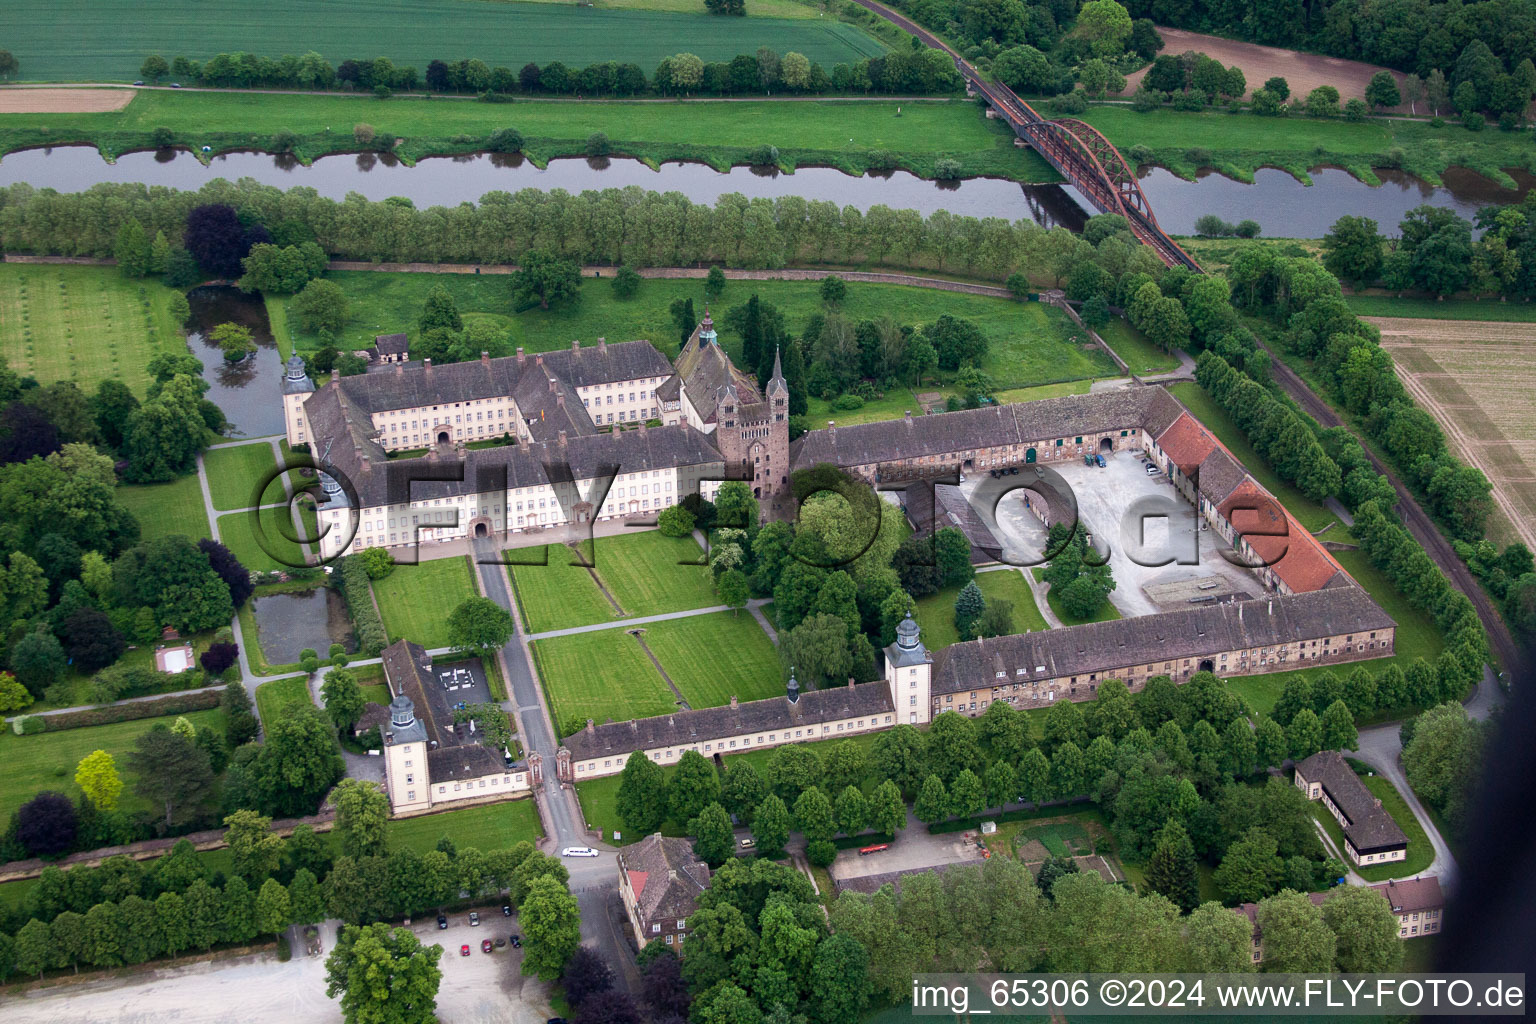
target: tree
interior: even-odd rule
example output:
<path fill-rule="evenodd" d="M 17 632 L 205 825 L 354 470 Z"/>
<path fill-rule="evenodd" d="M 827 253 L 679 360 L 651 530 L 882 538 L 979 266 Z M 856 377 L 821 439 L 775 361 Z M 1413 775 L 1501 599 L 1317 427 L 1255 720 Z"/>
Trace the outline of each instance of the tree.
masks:
<path fill-rule="evenodd" d="M 1202 904 L 1191 913 L 1185 922 L 1184 963 L 1179 970 L 1204 973 L 1246 973 L 1254 970 L 1252 955 L 1252 926 L 1245 916 L 1212 901 Z"/>
<path fill-rule="evenodd" d="M 156 84 L 170 72 L 170 66 L 163 56 L 151 55 L 141 64 L 140 75 L 151 84 Z"/>
<path fill-rule="evenodd" d="M 452 646 L 460 652 L 488 657 L 507 643 L 516 629 L 511 614 L 493 601 L 483 597 L 471 597 L 460 603 L 448 617 L 448 637 Z"/>
<path fill-rule="evenodd" d="M 155 899 L 154 906 L 158 929 L 166 953 L 173 957 L 191 946 L 191 923 L 185 900 L 180 893 L 172 891 L 161 892 Z"/>
<path fill-rule="evenodd" d="M 1184 912 L 1188 913 L 1194 910 L 1199 903 L 1198 866 L 1193 845 L 1183 823 L 1177 819 L 1171 819 L 1160 832 L 1146 871 L 1146 880 L 1150 890 L 1164 895 Z"/>
<path fill-rule="evenodd" d="M 869 953 L 860 942 L 846 935 L 836 934 L 822 939 L 816 949 L 811 969 L 810 994 L 816 1006 L 815 1019 L 821 1024 L 856 1024 L 861 1018 L 873 991 L 873 986 L 869 978 Z"/>
<path fill-rule="evenodd" d="M 721 790 L 721 802 L 728 812 L 745 821 L 750 820 L 751 815 L 768 791 L 766 783 L 749 762 L 740 762 L 728 768 Z"/>
<path fill-rule="evenodd" d="M 14 825 L 16 839 L 30 856 L 52 856 L 66 852 L 74 845 L 78 827 L 75 805 L 62 792 L 44 791 L 31 798 L 15 812 Z"/>
<path fill-rule="evenodd" d="M 1374 73 L 1365 90 L 1365 99 L 1376 109 L 1394 107 L 1402 103 L 1402 97 L 1391 72 L 1384 70 Z"/>
<path fill-rule="evenodd" d="M 242 273 L 241 262 L 247 251 L 246 232 L 234 208 L 224 204 L 208 204 L 195 207 L 188 213 L 182 243 L 204 270 L 218 277 L 237 278 Z"/>
<path fill-rule="evenodd" d="M 524 973 L 534 973 L 545 981 L 558 977 L 565 964 L 580 943 L 580 912 L 576 901 L 563 882 L 554 877 L 546 875 L 533 880 L 518 909 L 525 939 Z"/>
<path fill-rule="evenodd" d="M 573 1007 L 581 1008 L 591 996 L 612 990 L 613 976 L 611 968 L 603 956 L 588 946 L 583 945 L 576 948 L 565 965 L 561 977 L 567 1002 Z"/>
<path fill-rule="evenodd" d="M 822 279 L 819 289 L 819 293 L 822 303 L 828 307 L 835 308 L 839 307 L 845 299 L 847 294 L 847 285 L 843 278 L 830 274 Z"/>
<path fill-rule="evenodd" d="M 252 767 L 252 778 L 262 810 L 277 816 L 294 816 L 314 813 L 322 796 L 344 775 L 344 765 L 336 743 L 334 730 L 322 711 L 306 701 L 286 703 L 268 725 L 266 737 Z"/>
<path fill-rule="evenodd" d="M 1133 31 L 1132 20 L 1126 9 L 1114 0 L 1089 0 L 1078 13 L 1075 34 L 1088 41 L 1093 52 L 1102 57 L 1112 57 L 1123 53 Z"/>
<path fill-rule="evenodd" d="M 711 266 L 705 280 L 705 294 L 710 298 L 718 298 L 725 288 L 727 281 L 723 270 L 718 266 Z"/>
<path fill-rule="evenodd" d="M 128 769 L 134 774 L 134 792 L 163 811 L 166 830 L 199 815 L 204 803 L 211 797 L 214 778 L 208 754 L 194 743 L 162 726 L 156 726 L 140 734 L 126 760 Z"/>
<path fill-rule="evenodd" d="M 284 844 L 282 837 L 272 831 L 270 818 L 249 810 L 240 810 L 226 817 L 224 823 L 226 827 L 225 838 L 231 853 L 234 872 L 256 886 L 278 871 L 282 863 Z"/>
<path fill-rule="evenodd" d="M 326 713 L 337 729 L 348 730 L 359 720 L 366 705 L 366 701 L 355 680 L 355 673 L 345 668 L 332 668 L 327 674 L 321 688 L 321 695 Z"/>
<path fill-rule="evenodd" d="M 75 782 L 94 806 L 101 811 L 113 811 L 116 807 L 123 784 L 117 771 L 114 758 L 106 751 L 98 749 L 87 755 L 78 763 L 75 775 Z"/>
<path fill-rule="evenodd" d="M 1286 736 L 1290 754 L 1293 759 L 1299 761 L 1322 749 L 1324 736 L 1322 726 L 1315 712 L 1310 708 L 1304 708 L 1299 711 L 1286 728 Z"/>
<path fill-rule="evenodd" d="M 796 825 L 809 842 L 830 840 L 837 831 L 833 815 L 832 805 L 826 796 L 820 789 L 813 786 L 800 794 L 794 805 L 793 815 Z"/>
<path fill-rule="evenodd" d="M 776 793 L 770 793 L 758 806 L 753 818 L 752 831 L 759 856 L 770 860 L 782 857 L 789 837 L 791 822 L 790 813 L 783 800 Z"/>
<path fill-rule="evenodd" d="M 259 727 L 253 710 L 250 696 L 242 685 L 226 686 L 221 696 L 220 705 L 227 718 L 226 740 L 233 749 L 248 742 L 255 737 Z"/>
<path fill-rule="evenodd" d="M 12 673 L 6 672 L 0 672 L 0 713 L 9 713 L 24 710 L 34 703 L 34 698 Z"/>
<path fill-rule="evenodd" d="M 1213 877 L 1217 885 L 1231 903 L 1257 902 L 1271 895 L 1278 887 L 1284 871 L 1283 863 L 1277 852 L 1276 839 L 1263 829 L 1256 826 L 1247 830 L 1240 839 L 1229 846 Z"/>
<path fill-rule="evenodd" d="M 238 609 L 244 605 L 254 591 L 250 572 L 226 546 L 207 537 L 197 541 L 197 548 L 206 556 L 210 568 L 228 587 L 232 604 Z"/>
<path fill-rule="evenodd" d="M 1376 280 L 1380 275 L 1383 264 L 1382 239 L 1377 230 L 1377 223 L 1370 218 L 1346 215 L 1338 219 L 1323 240 L 1324 266 L 1337 277 L 1362 287 Z"/>
<path fill-rule="evenodd" d="M 1258 903 L 1257 924 L 1261 933 L 1265 970 L 1272 972 L 1327 973 L 1333 971 L 1336 957 L 1336 938 L 1324 921 L 1322 913 L 1306 894 L 1287 889 Z"/>
<path fill-rule="evenodd" d="M 935 321 L 924 328 L 924 335 L 932 345 L 938 357 L 938 367 L 947 370 L 958 370 L 962 364 L 978 364 L 985 355 L 988 347 L 986 337 L 973 322 L 944 313 Z"/>
<path fill-rule="evenodd" d="M 46 689 L 60 678 L 67 666 L 65 654 L 58 640 L 44 623 L 39 623 L 36 628 L 15 642 L 11 649 L 10 666 L 16 679 L 35 697 L 41 697 Z M 13 554 L 12 561 L 14 567 L 17 556 Z"/>
<path fill-rule="evenodd" d="M 291 307 L 300 330 L 312 333 L 328 332 L 333 335 L 338 334 L 345 327 L 350 315 L 349 303 L 343 290 L 332 281 L 316 278 L 305 285 L 292 302 Z"/>
<path fill-rule="evenodd" d="M 693 749 L 683 752 L 666 787 L 666 792 L 671 820 L 681 823 L 689 822 L 707 807 L 720 799 L 720 784 L 718 771 L 703 755 Z"/>
<path fill-rule="evenodd" d="M 1353 716 L 1347 704 L 1342 700 L 1335 700 L 1327 707 L 1320 721 L 1323 737 L 1321 749 L 1344 750 L 1354 749 L 1358 742 L 1358 737 Z"/>
<path fill-rule="evenodd" d="M 848 641 L 849 635 L 849 624 L 838 615 L 819 613 L 805 618 L 786 634 L 781 634 L 781 659 L 787 667 L 822 685 L 845 680 L 854 664 Z"/>
<path fill-rule="evenodd" d="M 342 855 L 356 858 L 385 855 L 386 849 L 386 828 L 390 813 L 388 800 L 377 784 L 359 779 L 349 778 L 341 781 L 333 792 L 332 801 L 337 811 L 335 831 L 340 837 Z"/>
<path fill-rule="evenodd" d="M 377 923 L 361 927 L 344 925 L 335 947 L 326 962 L 328 998 L 340 996 L 344 1019 L 349 1024 L 436 1024 L 435 1001 L 442 975 L 439 963 L 443 950 L 440 945 L 423 946 L 410 930 Z"/>
<path fill-rule="evenodd" d="M 967 768 L 958 773 L 950 790 L 949 796 L 950 812 L 954 817 L 972 817 L 981 813 L 986 808 L 986 793 L 980 778 L 971 769 Z"/>
<path fill-rule="evenodd" d="M 906 827 L 906 806 L 902 799 L 900 790 L 894 782 L 887 780 L 877 787 L 869 799 L 865 819 L 866 827 L 881 834 L 894 836 L 897 831 Z"/>
<path fill-rule="evenodd" d="M 643 282 L 641 275 L 631 266 L 626 265 L 619 268 L 614 277 L 611 285 L 614 295 L 618 298 L 626 300 L 634 297 L 638 292 Z"/>
<path fill-rule="evenodd" d="M 620 821 L 631 835 L 645 835 L 656 831 L 666 818 L 667 806 L 665 776 L 660 766 L 640 752 L 630 754 L 625 763 L 616 800 L 616 810 Z"/>
<path fill-rule="evenodd" d="M 1339 112 L 1339 92 L 1335 87 L 1327 85 L 1315 87 L 1308 95 L 1306 101 L 1306 111 L 1309 116 L 1318 117 L 1326 117 L 1337 116 Z"/>
<path fill-rule="evenodd" d="M 920 821 L 931 826 L 950 817 L 950 799 L 942 780 L 936 775 L 930 775 L 924 780 L 913 807 L 914 816 Z"/>
<path fill-rule="evenodd" d="M 709 803 L 689 824 L 689 828 L 696 838 L 694 848 L 695 854 L 712 868 L 717 868 L 733 856 L 735 844 L 734 834 L 728 812 L 718 803 Z"/>
<path fill-rule="evenodd" d="M 15 960 L 17 969 L 26 974 L 36 974 L 40 980 L 43 973 L 58 963 L 58 950 L 48 924 L 33 917 L 16 933 Z"/>
<path fill-rule="evenodd" d="M 275 937 L 291 924 L 291 904 L 288 890 L 274 878 L 268 878 L 261 886 L 255 899 L 255 926 L 258 933 L 270 934 Z"/>
<path fill-rule="evenodd" d="M 552 305 L 578 296 L 581 282 L 580 268 L 575 261 L 564 258 L 548 250 L 532 250 L 522 258 L 519 269 L 514 273 L 512 283 L 516 300 L 521 306 L 537 302 L 541 310 L 548 310 Z"/>
<path fill-rule="evenodd" d="M 119 271 L 123 276 L 133 278 L 143 278 L 150 270 L 150 242 L 142 226 L 137 220 L 127 219 L 119 230 L 113 252 Z"/>
<path fill-rule="evenodd" d="M 864 829 L 869 819 L 869 803 L 857 786 L 847 785 L 837 798 L 834 807 L 834 815 L 838 831 L 850 836 L 856 834 Z"/>
<path fill-rule="evenodd" d="M 1388 900 L 1369 888 L 1358 886 L 1340 886 L 1322 904 L 1322 919 L 1336 939 L 1336 969 L 1345 973 L 1390 973 L 1401 969 L 1405 947 L 1399 936 L 1399 925 Z"/>
<path fill-rule="evenodd" d="M 985 600 L 977 584 L 972 580 L 961 589 L 954 606 L 954 623 L 962 641 L 974 639 L 973 625 L 985 609 Z"/>

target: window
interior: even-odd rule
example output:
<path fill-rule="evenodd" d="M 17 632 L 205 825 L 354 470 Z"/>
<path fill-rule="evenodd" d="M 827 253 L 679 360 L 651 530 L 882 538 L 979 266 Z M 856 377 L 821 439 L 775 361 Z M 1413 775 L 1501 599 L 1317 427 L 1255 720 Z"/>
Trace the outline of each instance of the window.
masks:
<path fill-rule="evenodd" d="M 651 930 L 653 934 L 659 934 L 661 929 L 660 923 L 656 923 L 651 926 Z"/>

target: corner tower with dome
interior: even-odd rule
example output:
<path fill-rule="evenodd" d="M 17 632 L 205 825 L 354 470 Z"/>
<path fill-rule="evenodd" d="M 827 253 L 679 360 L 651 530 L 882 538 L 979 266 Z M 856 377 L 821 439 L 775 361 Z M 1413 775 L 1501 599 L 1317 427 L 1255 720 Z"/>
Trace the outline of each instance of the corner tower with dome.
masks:
<path fill-rule="evenodd" d="M 886 666 L 885 679 L 890 692 L 891 701 L 899 721 L 908 724 L 927 724 L 931 718 L 932 655 L 921 642 L 920 628 L 909 612 L 897 628 L 897 638 L 895 643 L 884 649 Z"/>

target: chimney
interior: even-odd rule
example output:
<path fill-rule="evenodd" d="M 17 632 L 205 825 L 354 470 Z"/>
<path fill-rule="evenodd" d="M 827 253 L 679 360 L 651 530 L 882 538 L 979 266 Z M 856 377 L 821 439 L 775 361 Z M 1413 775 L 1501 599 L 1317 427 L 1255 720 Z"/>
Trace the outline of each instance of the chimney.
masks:
<path fill-rule="evenodd" d="M 831 420 L 827 420 L 827 428 L 829 432 L 829 437 L 831 441 L 835 443 L 835 421 Z"/>
<path fill-rule="evenodd" d="M 537 366 L 541 368 L 543 367 L 543 363 L 542 354 L 535 354 L 535 361 Z"/>
<path fill-rule="evenodd" d="M 675 869 L 669 869 L 668 873 L 669 881 L 677 881 L 677 873 Z"/>
<path fill-rule="evenodd" d="M 329 383 L 329 386 L 333 389 L 339 389 L 339 375 L 333 373 Z"/>
<path fill-rule="evenodd" d="M 431 377 L 433 367 L 431 358 L 425 358 L 423 361 L 424 368 L 428 376 Z"/>
<path fill-rule="evenodd" d="M 848 687 L 851 691 L 855 685 L 855 677 L 848 677 Z"/>
<path fill-rule="evenodd" d="M 396 377 L 402 377 L 404 369 L 404 362 L 395 362 L 395 373 Z"/>
<path fill-rule="evenodd" d="M 555 393 L 557 390 L 557 381 L 553 376 L 547 378 L 547 385 L 549 393 Z"/>
<path fill-rule="evenodd" d="M 521 346 L 517 346 L 516 353 L 517 363 L 520 369 L 525 365 L 526 360 L 525 349 Z"/>
<path fill-rule="evenodd" d="M 564 409 L 564 392 L 556 392 L 556 402 L 557 408 Z"/>
<path fill-rule="evenodd" d="M 558 433 L 558 445 L 563 448 L 567 446 L 567 436 L 566 431 L 562 429 Z"/>
<path fill-rule="evenodd" d="M 641 435 L 645 435 L 647 431 L 646 422 L 643 419 L 638 422 L 638 431 Z"/>
<path fill-rule="evenodd" d="M 606 354 L 606 342 L 604 337 L 599 337 L 597 340 L 598 351 L 602 354 Z"/>
<path fill-rule="evenodd" d="M 573 340 L 571 343 L 571 350 L 574 354 L 579 353 L 580 345 L 579 340 Z"/>
<path fill-rule="evenodd" d="M 734 708 L 738 708 L 738 701 L 737 696 L 733 694 L 730 698 L 730 707 Z"/>
<path fill-rule="evenodd" d="M 480 360 L 483 365 L 489 366 L 490 358 L 487 350 L 482 350 L 480 354 Z"/>
<path fill-rule="evenodd" d="M 907 424 L 910 425 L 912 421 L 912 413 L 910 409 L 905 410 L 904 418 Z"/>
<path fill-rule="evenodd" d="M 590 718 L 586 722 L 586 726 L 585 730 L 589 735 L 595 732 L 594 720 Z"/>

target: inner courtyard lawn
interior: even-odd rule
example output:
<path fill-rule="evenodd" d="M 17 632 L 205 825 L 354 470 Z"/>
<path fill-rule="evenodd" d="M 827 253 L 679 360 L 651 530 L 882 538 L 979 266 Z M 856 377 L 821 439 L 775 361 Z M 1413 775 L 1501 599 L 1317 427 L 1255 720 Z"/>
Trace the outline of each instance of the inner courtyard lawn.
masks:
<path fill-rule="evenodd" d="M 260 571 L 279 571 L 304 564 L 303 553 L 295 538 L 296 533 L 289 508 L 282 506 L 253 511 L 235 512 L 218 517 L 219 540 L 249 569 Z"/>
<path fill-rule="evenodd" d="M 1171 371 L 1179 366 L 1178 358 L 1160 349 L 1122 318 L 1116 317 L 1096 332 L 1127 364 L 1131 373 L 1139 375 L 1153 374 Z"/>
<path fill-rule="evenodd" d="M 464 600 L 477 595 L 468 561 L 463 557 L 452 557 L 398 565 L 386 579 L 373 582 L 372 587 L 389 640 L 407 639 L 430 650 L 450 646 L 447 619 Z"/>
<path fill-rule="evenodd" d="M 579 563 L 576 553 L 566 545 L 550 544 L 543 548 L 522 548 L 505 552 L 506 559 L 520 563 L 507 566 L 513 582 L 525 631 L 532 633 L 610 621 L 619 617 L 612 604 L 600 591 L 589 570 Z M 546 558 L 548 564 L 534 564 Z"/>
<path fill-rule="evenodd" d="M 16 809 L 37 793 L 44 790 L 59 790 L 74 799 L 80 794 L 73 777 L 79 761 L 95 750 L 104 750 L 112 755 L 124 784 L 118 807 L 130 814 L 153 809 L 133 792 L 135 775 L 127 766 L 126 760 L 138 736 L 157 725 L 171 726 L 176 716 L 163 717 L 20 736 L 8 728 L 0 732 L 0 820 L 9 820 Z M 225 712 L 216 708 L 184 715 L 196 727 L 225 728 Z"/>
<path fill-rule="evenodd" d="M 282 707 L 290 703 L 313 702 L 306 677 L 301 674 L 265 683 L 257 687 L 255 701 L 264 728 L 270 729 Z"/>
<path fill-rule="evenodd" d="M 583 279 L 580 301 L 514 313 L 511 282 L 502 275 L 396 273 L 365 271 L 338 271 L 327 274 L 349 297 L 351 317 L 337 343 L 359 348 L 370 345 L 375 334 L 413 330 L 429 291 L 439 285 L 451 292 L 461 313 L 472 313 L 507 331 L 509 347 L 523 346 L 529 353 L 568 348 L 573 338 L 591 346 L 599 336 L 611 341 L 647 339 L 667 355 L 675 355 L 680 341 L 667 309 L 675 298 L 692 298 L 701 316 L 705 302 L 702 279 L 646 279 L 632 300 L 616 299 L 607 277 Z M 930 324 L 946 313 L 975 322 L 990 344 L 981 366 L 1001 389 L 1119 375 L 1118 369 L 1103 351 L 1068 340 L 1078 329 L 1057 309 L 1041 304 L 913 287 L 853 282 L 839 311 L 853 321 L 889 315 L 904 325 Z M 725 310 L 748 301 L 754 293 L 783 313 L 789 333 L 798 335 L 812 315 L 825 312 L 817 281 L 730 281 L 713 307 Z M 742 340 L 715 315 L 723 347 L 739 359 Z M 913 398 L 889 398 L 880 411 L 899 416 L 908 408 L 918 412 Z M 296 333 L 293 340 L 302 353 L 320 348 L 317 335 Z M 860 423 L 857 412 L 819 417 Z"/>
<path fill-rule="evenodd" d="M 558 732 L 563 738 L 581 729 L 589 718 L 598 723 L 651 717 L 677 710 L 678 701 L 635 638 L 621 628 L 532 641 L 531 647 Z"/>
<path fill-rule="evenodd" d="M 625 617 L 636 617 L 710 606 L 721 603 L 714 591 L 710 571 L 703 563 L 704 553 L 693 537 L 671 538 L 653 529 L 622 536 L 596 538 L 593 563 L 596 574 L 623 610 Z"/>
<path fill-rule="evenodd" d="M 693 709 L 727 705 L 733 695 L 740 703 L 783 694 L 781 663 L 771 640 L 751 614 L 745 611 L 723 612 L 653 623 L 645 626 L 644 640 Z"/>
<path fill-rule="evenodd" d="M 461 850 L 471 846 L 484 852 L 509 848 L 521 841 L 534 842 L 543 834 L 536 805 L 531 798 L 503 801 L 439 813 L 392 820 L 385 825 L 388 842 L 391 849 L 409 849 L 419 854 L 430 852 L 445 835 Z"/>
<path fill-rule="evenodd" d="M 216 510 L 223 511 L 247 508 L 268 500 L 265 495 L 258 495 L 255 490 L 277 467 L 272 447 L 267 441 L 249 444 L 208 449 L 202 457 L 208 480 L 211 499 Z M 276 501 L 281 500 L 281 485 L 274 480 L 277 495 L 269 500 Z"/>
<path fill-rule="evenodd" d="M 999 598 L 1013 603 L 1013 626 L 1016 633 L 1044 630 L 1047 625 L 1036 604 L 1032 592 L 1020 571 L 1012 569 L 976 573 L 975 579 L 988 603 Z M 923 644 L 931 650 L 939 650 L 958 642 L 960 638 L 954 623 L 954 605 L 962 586 L 954 586 L 917 600 L 914 617 L 920 626 Z"/>
<path fill-rule="evenodd" d="M 119 485 L 114 492 L 116 501 L 132 512 L 140 525 L 141 539 L 146 540 L 177 533 L 194 539 L 212 538 L 198 478 L 194 473 L 162 484 Z"/>
<path fill-rule="evenodd" d="M 185 339 L 167 309 L 173 291 L 152 278 L 129 280 L 110 267 L 58 265 L 0 264 L 0 353 L 15 371 L 45 384 L 63 380 L 73 381 L 89 395 L 103 379 L 118 377 L 142 399 L 149 379 L 145 366 L 152 357 L 163 352 L 186 352 Z"/>

